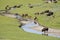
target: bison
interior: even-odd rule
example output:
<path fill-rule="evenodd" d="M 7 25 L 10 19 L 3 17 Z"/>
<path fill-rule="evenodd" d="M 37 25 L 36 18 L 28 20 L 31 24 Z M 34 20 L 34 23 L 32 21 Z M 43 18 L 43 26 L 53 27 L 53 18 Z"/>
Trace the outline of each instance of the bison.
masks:
<path fill-rule="evenodd" d="M 50 12 L 46 15 L 49 16 L 53 15 L 53 12 Z"/>
<path fill-rule="evenodd" d="M 34 20 L 37 20 L 37 17 L 34 17 Z"/>
<path fill-rule="evenodd" d="M 33 5 L 29 4 L 29 8 L 33 8 Z"/>
<path fill-rule="evenodd" d="M 44 11 L 44 13 L 49 13 L 49 10 L 45 10 L 47 11 Z"/>
<path fill-rule="evenodd" d="M 48 28 L 46 27 L 45 26 L 42 30 L 42 32 L 48 31 Z"/>
<path fill-rule="evenodd" d="M 21 28 L 23 26 L 22 22 L 19 26 Z"/>
<path fill-rule="evenodd" d="M 39 12 L 36 12 L 35 15 L 39 15 Z"/>

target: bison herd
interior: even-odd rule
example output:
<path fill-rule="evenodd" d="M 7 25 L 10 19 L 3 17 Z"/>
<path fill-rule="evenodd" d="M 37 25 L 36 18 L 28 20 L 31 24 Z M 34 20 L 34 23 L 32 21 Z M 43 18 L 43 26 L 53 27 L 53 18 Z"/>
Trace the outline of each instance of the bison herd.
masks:
<path fill-rule="evenodd" d="M 57 3 L 57 0 L 47 0 L 46 4 L 47 3 L 52 2 L 50 3 L 54 2 L 52 3 Z"/>
<path fill-rule="evenodd" d="M 38 15 L 46 14 L 46 16 L 50 16 L 55 17 L 54 14 L 54 12 L 50 10 L 44 10 L 46 11 L 39 12 L 35 12 L 34 15 L 35 15 L 34 19 L 33 19 L 35 24 L 37 24 L 36 21 L 38 18 L 35 16 Z M 11 7 L 10 8 L 8 4 L 5 8 L 6 12 L 8 12 L 8 10 L 15 9 L 15 8 L 19 8 L 24 5 L 15 5 Z M 28 17 L 30 18 L 33 17 L 27 14 L 23 14 L 20 16 L 24 17 Z M 48 31 L 48 28 L 46 27 L 45 26 L 42 30 L 42 32 Z M 29 7 L 29 8 L 33 8 L 33 5 L 29 4 L 28 3 Z M 18 16 L 20 14 L 17 13 L 14 15 Z M 23 24 L 20 24 L 22 25 L 19 25 L 20 28 Z M 58 2 L 56 0 L 53 1 Z M 50 1 L 51 1 L 52 0 L 50 0 Z"/>
<path fill-rule="evenodd" d="M 35 15 L 46 14 L 46 16 L 50 16 L 55 17 L 54 14 L 55 13 L 49 10 L 46 10 L 40 13 L 38 12 L 36 12 Z"/>

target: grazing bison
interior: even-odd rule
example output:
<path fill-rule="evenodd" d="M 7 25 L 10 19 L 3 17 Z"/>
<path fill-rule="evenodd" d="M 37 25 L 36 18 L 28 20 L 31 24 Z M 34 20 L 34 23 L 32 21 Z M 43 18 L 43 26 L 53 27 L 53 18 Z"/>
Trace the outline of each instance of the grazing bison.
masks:
<path fill-rule="evenodd" d="M 39 12 L 38 12 L 36 13 L 35 14 L 35 15 L 39 15 Z"/>
<path fill-rule="evenodd" d="M 47 16 L 51 16 L 55 18 L 55 17 L 53 12 L 49 10 L 47 10 L 39 14 L 46 14 Z"/>
<path fill-rule="evenodd" d="M 25 17 L 29 15 L 27 14 L 25 14 Z"/>
<path fill-rule="evenodd" d="M 11 11 L 11 6 L 10 8 L 8 4 L 5 8 L 5 12 L 7 13 L 10 9 Z"/>
<path fill-rule="evenodd" d="M 19 8 L 23 5 L 15 5 L 11 8 Z"/>
<path fill-rule="evenodd" d="M 42 32 L 45 32 L 43 34 L 48 36 L 48 30 L 50 30 L 46 27 L 45 26 L 42 30 Z"/>
<path fill-rule="evenodd" d="M 33 8 L 33 5 L 29 4 L 29 8 Z"/>
<path fill-rule="evenodd" d="M 23 17 L 26 15 L 22 14 L 22 18 Z"/>
<path fill-rule="evenodd" d="M 29 15 L 27 14 L 22 14 L 22 17 L 27 17 Z"/>
<path fill-rule="evenodd" d="M 33 6 L 29 6 L 29 8 L 33 8 Z"/>
<path fill-rule="evenodd" d="M 13 8 L 16 8 L 17 6 L 18 5 L 14 5 Z"/>
<path fill-rule="evenodd" d="M 34 21 L 35 24 L 38 24 L 36 23 L 38 22 Z"/>
<path fill-rule="evenodd" d="M 51 0 L 50 0 L 51 2 L 53 1 Z"/>
<path fill-rule="evenodd" d="M 17 12 L 15 15 L 17 19 L 20 19 L 20 16 Z"/>
<path fill-rule="evenodd" d="M 48 10 L 44 10 L 46 11 L 39 13 L 42 14 L 49 13 L 51 11 Z"/>
<path fill-rule="evenodd" d="M 23 24 L 22 23 L 18 26 L 21 28 Z"/>
<path fill-rule="evenodd" d="M 53 12 L 50 12 L 46 15 L 49 16 L 53 15 Z"/>
<path fill-rule="evenodd" d="M 42 30 L 42 32 L 48 31 L 48 28 L 46 27 L 45 26 Z"/>
<path fill-rule="evenodd" d="M 47 3 L 51 3 L 52 2 L 57 3 L 57 0 L 47 0 Z"/>
<path fill-rule="evenodd" d="M 37 17 L 34 17 L 34 20 L 37 20 Z"/>
<path fill-rule="evenodd" d="M 7 10 L 9 6 L 8 4 L 5 8 Z"/>
<path fill-rule="evenodd" d="M 17 12 L 15 15 L 19 15 Z"/>
<path fill-rule="evenodd" d="M 55 4 L 56 2 L 57 4 L 57 0 L 53 0 Z"/>
<path fill-rule="evenodd" d="M 49 10 L 45 10 L 47 11 L 44 11 L 44 13 L 49 13 Z"/>
<path fill-rule="evenodd" d="M 52 16 L 54 19 L 55 17 L 53 12 L 50 12 L 46 15 L 48 16 Z"/>
<path fill-rule="evenodd" d="M 22 5 L 18 5 L 17 8 L 20 8 L 21 6 Z"/>

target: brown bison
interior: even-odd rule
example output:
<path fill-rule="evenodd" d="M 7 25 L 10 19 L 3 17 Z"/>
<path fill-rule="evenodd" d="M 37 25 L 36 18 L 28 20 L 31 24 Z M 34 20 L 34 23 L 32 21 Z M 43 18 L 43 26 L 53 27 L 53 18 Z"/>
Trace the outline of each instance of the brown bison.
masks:
<path fill-rule="evenodd" d="M 7 10 L 9 6 L 8 4 L 5 8 Z"/>
<path fill-rule="evenodd" d="M 16 8 L 17 6 L 18 5 L 14 5 L 13 8 Z"/>
<path fill-rule="evenodd" d="M 24 17 L 28 16 L 28 14 L 22 14 L 22 17 Z"/>
<path fill-rule="evenodd" d="M 42 33 L 43 32 L 47 31 L 48 33 L 48 29 L 49 28 L 45 27 L 42 29 Z"/>
<path fill-rule="evenodd" d="M 49 10 L 45 10 L 47 11 L 44 11 L 44 13 L 49 13 Z"/>
<path fill-rule="evenodd" d="M 22 22 L 19 26 L 21 28 L 23 26 Z"/>
<path fill-rule="evenodd" d="M 57 0 L 53 0 L 55 4 L 56 2 L 57 4 Z"/>
<path fill-rule="evenodd" d="M 35 15 L 39 15 L 39 12 L 36 12 Z"/>
<path fill-rule="evenodd" d="M 22 18 L 23 17 L 26 15 L 22 14 Z"/>
<path fill-rule="evenodd" d="M 37 17 L 34 17 L 34 20 L 37 20 Z"/>
<path fill-rule="evenodd" d="M 32 4 L 28 4 L 29 6 L 29 8 L 33 8 L 33 5 Z"/>

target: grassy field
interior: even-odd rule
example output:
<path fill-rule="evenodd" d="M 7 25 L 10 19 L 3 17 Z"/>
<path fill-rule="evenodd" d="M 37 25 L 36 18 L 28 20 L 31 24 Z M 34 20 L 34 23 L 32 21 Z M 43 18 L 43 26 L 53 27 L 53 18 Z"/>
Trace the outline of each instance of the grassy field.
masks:
<path fill-rule="evenodd" d="M 25 32 L 20 28 L 18 26 L 19 24 L 16 19 L 10 18 L 4 16 L 0 16 L 0 40 L 60 40 L 60 38 L 50 37 L 42 35 L 34 34 Z"/>
<path fill-rule="evenodd" d="M 10 12 L 12 12 L 12 13 L 19 13 L 20 14 L 26 13 L 32 16 L 32 19 L 35 15 L 34 14 L 35 12 L 41 12 L 45 10 L 50 9 L 54 11 L 55 18 L 52 17 L 47 17 L 46 15 L 39 15 L 39 16 L 37 16 L 38 17 L 38 22 L 43 25 L 48 27 L 47 27 L 56 28 L 56 29 L 60 29 L 60 14 L 59 13 L 60 13 L 60 10 L 56 10 L 56 9 L 59 9 L 59 7 L 58 6 L 60 5 L 60 1 L 57 4 L 54 4 L 54 3 L 49 3 L 47 4 L 47 3 L 44 3 L 44 1 L 43 0 L 0 0 L 0 10 L 2 10 L 5 9 L 5 7 L 6 5 L 9 5 L 10 7 L 15 5 L 20 5 L 20 4 L 23 4 L 23 6 L 21 8 L 18 8 L 10 11 Z M 32 33 L 28 33 L 23 31 L 21 28 L 18 27 L 19 23 L 17 22 L 19 20 L 13 19 L 13 18 L 9 18 L 4 16 L 0 16 L 0 40 L 60 40 L 60 38 L 55 38 L 55 37 L 48 37 L 48 36 L 38 35 L 38 34 L 32 34 Z M 28 5 L 30 2 L 31 4 L 37 4 L 38 5 L 38 4 L 41 4 L 41 6 L 36 6 L 33 8 L 29 8 Z M 58 8 L 57 7 L 58 7 Z"/>

